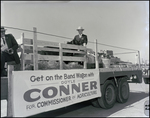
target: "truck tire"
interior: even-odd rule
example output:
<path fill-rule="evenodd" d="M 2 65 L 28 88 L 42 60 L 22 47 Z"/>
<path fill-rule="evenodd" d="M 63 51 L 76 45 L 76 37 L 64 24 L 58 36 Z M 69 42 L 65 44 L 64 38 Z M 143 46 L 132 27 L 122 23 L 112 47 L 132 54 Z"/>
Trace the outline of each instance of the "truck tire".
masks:
<path fill-rule="evenodd" d="M 108 109 L 113 107 L 116 101 L 116 96 L 117 90 L 115 84 L 112 82 L 114 81 L 108 80 L 103 84 L 105 85 L 101 86 L 102 95 L 99 99 L 98 97 L 98 102 L 101 107 L 105 109 Z"/>
<path fill-rule="evenodd" d="M 91 102 L 94 107 L 100 108 L 101 107 L 98 102 L 98 98 L 94 98 L 96 99 L 92 99 Z"/>
<path fill-rule="evenodd" d="M 125 78 L 121 78 L 118 82 L 118 91 L 117 98 L 117 102 L 122 103 L 128 102 L 127 101 L 129 97 L 129 92 L 130 94 L 129 89 L 129 85 L 127 81 L 127 77 L 123 77 Z"/>

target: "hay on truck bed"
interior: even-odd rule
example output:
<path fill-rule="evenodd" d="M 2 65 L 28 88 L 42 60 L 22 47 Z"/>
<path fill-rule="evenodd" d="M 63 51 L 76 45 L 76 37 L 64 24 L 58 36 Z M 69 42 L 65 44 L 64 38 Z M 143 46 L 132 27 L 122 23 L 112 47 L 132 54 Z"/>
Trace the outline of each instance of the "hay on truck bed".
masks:
<path fill-rule="evenodd" d="M 50 61 L 52 60 L 48 61 L 40 60 L 42 61 L 38 61 L 38 70 L 50 70 L 59 69 L 60 68 L 60 64 L 59 61 Z M 81 65 L 76 62 L 71 62 L 67 64 L 63 62 L 63 69 L 83 69 L 83 65 Z M 87 52 L 87 56 L 86 60 L 87 58 L 87 63 L 91 64 L 89 63 L 95 63 L 95 58 L 94 51 L 91 49 L 90 51 L 88 48 Z M 26 70 L 33 70 L 33 65 L 31 64 L 26 64 L 25 69 Z M 99 63 L 101 63 L 101 59 L 99 58 L 98 57 Z"/>
<path fill-rule="evenodd" d="M 49 70 L 60 69 L 60 63 L 56 61 L 39 61 L 38 66 L 38 70 Z M 78 64 L 77 62 L 73 62 L 66 64 L 63 62 L 63 69 L 83 69 L 83 65 Z M 33 70 L 33 65 L 29 64 L 28 63 L 25 67 L 25 70 Z"/>

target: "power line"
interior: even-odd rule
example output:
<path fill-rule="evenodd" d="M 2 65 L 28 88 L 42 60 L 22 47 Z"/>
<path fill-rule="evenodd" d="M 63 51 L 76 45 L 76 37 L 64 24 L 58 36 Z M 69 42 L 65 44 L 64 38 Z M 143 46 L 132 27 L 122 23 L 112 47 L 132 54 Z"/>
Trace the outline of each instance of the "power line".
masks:
<path fill-rule="evenodd" d="M 96 44 L 103 45 L 111 47 L 123 49 L 127 50 L 138 51 L 138 50 L 126 48 L 124 48 L 116 46 L 109 45 L 100 43 L 98 43 Z"/>
<path fill-rule="evenodd" d="M 97 43 L 97 44 L 106 46 L 110 47 L 123 49 L 127 50 L 138 51 L 138 50 L 126 48 L 118 47 L 119 46 L 114 46 L 106 44 L 101 43 Z M 71 38 L 70 38 L 62 36 L 51 34 L 41 32 L 37 32 L 37 33 L 45 35 L 57 37 L 62 38 L 69 39 L 73 39 Z M 11 27 L 5 26 L 4 27 L 12 29 L 20 30 L 30 32 L 35 32 L 31 30 L 29 30 L 18 28 Z M 96 44 L 94 43 L 96 42 L 89 41 L 87 42 L 92 43 Z"/>
<path fill-rule="evenodd" d="M 51 34 L 40 32 L 35 32 L 37 33 L 51 36 L 62 38 L 69 39 L 73 39 L 71 38 L 65 37 L 57 35 Z M 30 32 L 34 32 L 35 31 L 29 30 L 18 28 L 11 27 L 3 26 L 7 28 L 14 29 L 24 31 Z"/>
<path fill-rule="evenodd" d="M 138 53 L 136 52 L 125 52 L 123 53 L 115 53 L 112 55 L 124 54 L 134 53 Z"/>
<path fill-rule="evenodd" d="M 65 37 L 56 35 L 50 34 L 39 32 L 36 33 L 47 35 L 53 36 L 61 38 L 69 39 L 73 39 L 71 38 Z"/>

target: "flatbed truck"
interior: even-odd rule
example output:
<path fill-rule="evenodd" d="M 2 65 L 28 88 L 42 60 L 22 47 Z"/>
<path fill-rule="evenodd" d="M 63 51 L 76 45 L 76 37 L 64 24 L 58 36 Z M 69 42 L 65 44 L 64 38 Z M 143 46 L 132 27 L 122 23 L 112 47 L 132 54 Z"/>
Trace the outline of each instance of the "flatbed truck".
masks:
<path fill-rule="evenodd" d="M 23 43 L 21 52 L 22 56 L 21 61 L 21 71 L 14 71 L 14 65 L 8 65 L 8 76 L 1 79 L 1 99 L 8 99 L 7 116 L 20 117 L 25 117 L 48 111 L 57 109 L 88 100 L 91 100 L 92 105 L 96 107 L 101 107 L 105 109 L 111 108 L 115 105 L 116 101 L 120 103 L 125 103 L 128 99 L 130 94 L 129 83 L 142 83 L 142 71 L 140 67 L 115 67 L 103 68 L 99 67 L 99 64 L 97 48 L 97 43 L 95 43 L 95 63 L 88 63 L 86 56 L 87 52 L 87 48 L 82 46 L 78 46 L 67 44 L 56 43 L 54 42 L 37 40 L 36 29 L 34 29 L 34 38 L 30 39 L 24 38 L 24 33 L 22 36 Z M 38 63 L 42 60 L 46 61 L 53 60 L 59 62 L 59 69 L 47 70 L 38 70 Z M 64 69 L 63 65 L 63 61 L 83 61 L 84 64 L 83 69 Z M 59 52 L 59 55 L 40 55 L 39 52 L 44 50 L 45 51 L 52 51 Z M 73 53 L 82 54 L 82 57 L 63 56 L 63 53 Z M 25 70 L 25 65 L 30 64 L 33 66 L 34 70 Z M 49 48 L 41 47 L 38 45 L 45 46 L 50 46 L 55 48 Z M 83 76 L 77 76 L 77 73 Z M 79 99 L 81 96 L 85 98 Z M 65 103 L 61 103 L 61 99 Z M 44 79 L 47 80 L 44 83 Z"/>

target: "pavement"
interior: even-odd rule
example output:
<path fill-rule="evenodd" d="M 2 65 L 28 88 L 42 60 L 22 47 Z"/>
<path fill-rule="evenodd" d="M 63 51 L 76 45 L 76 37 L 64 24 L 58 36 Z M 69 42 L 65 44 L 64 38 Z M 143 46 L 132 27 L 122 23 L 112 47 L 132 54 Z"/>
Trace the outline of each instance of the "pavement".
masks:
<path fill-rule="evenodd" d="M 122 116 L 129 117 L 149 117 L 145 115 L 147 114 L 144 113 L 144 104 L 147 99 L 149 102 L 149 97 L 147 97 L 143 99 L 130 105 L 128 105 L 122 109 L 110 115 L 109 117 L 124 117 Z M 116 105 L 116 107 L 118 106 L 120 105 Z"/>

